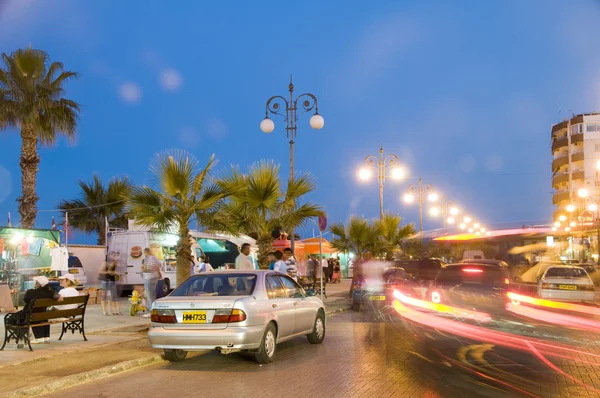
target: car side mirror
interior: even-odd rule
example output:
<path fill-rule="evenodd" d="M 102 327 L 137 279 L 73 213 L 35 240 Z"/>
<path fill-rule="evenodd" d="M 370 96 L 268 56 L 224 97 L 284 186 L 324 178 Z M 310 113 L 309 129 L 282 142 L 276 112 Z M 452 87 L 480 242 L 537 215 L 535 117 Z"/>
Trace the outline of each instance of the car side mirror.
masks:
<path fill-rule="evenodd" d="M 311 297 L 315 296 L 315 294 L 314 290 L 311 289 L 306 291 L 306 295 L 309 297 Z"/>

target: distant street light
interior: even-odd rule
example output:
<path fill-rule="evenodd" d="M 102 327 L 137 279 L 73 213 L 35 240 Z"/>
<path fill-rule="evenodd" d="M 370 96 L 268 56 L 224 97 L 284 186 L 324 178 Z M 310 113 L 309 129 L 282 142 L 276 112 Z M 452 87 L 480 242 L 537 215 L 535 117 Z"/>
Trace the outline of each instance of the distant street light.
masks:
<path fill-rule="evenodd" d="M 391 178 L 395 180 L 402 180 L 405 176 L 405 170 L 400 165 L 398 157 L 394 154 L 390 154 L 384 157 L 383 154 L 384 152 L 381 146 L 379 152 L 379 157 L 372 155 L 368 156 L 364 159 L 364 163 L 359 173 L 359 176 L 361 180 L 365 181 L 370 179 L 372 175 L 371 170 L 375 169 L 377 172 L 377 176 L 379 184 L 380 219 L 383 219 L 384 210 L 383 209 L 383 188 L 387 172 L 391 169 Z"/>
<path fill-rule="evenodd" d="M 318 102 L 316 96 L 310 93 L 304 93 L 299 95 L 295 98 L 293 97 L 294 87 L 292 81 L 292 77 L 290 74 L 289 93 L 289 100 L 282 96 L 272 96 L 266 103 L 266 108 L 265 117 L 260 124 L 260 128 L 264 133 L 268 134 L 274 131 L 275 126 L 273 121 L 269 118 L 269 114 L 275 114 L 283 117 L 286 123 L 286 131 L 290 146 L 290 181 L 294 179 L 294 139 L 296 138 L 297 124 L 299 118 L 297 113 L 299 100 L 304 99 L 301 103 L 303 113 L 312 111 L 314 108 L 314 114 L 310 120 L 310 126 L 316 130 L 320 130 L 324 125 L 324 120 L 318 111 Z M 295 235 L 293 229 L 291 232 L 291 248 L 294 252 L 295 240 Z M 285 114 L 283 113 L 282 104 L 285 104 Z"/>
<path fill-rule="evenodd" d="M 421 240 L 423 237 L 423 204 L 426 197 L 430 202 L 434 202 L 438 200 L 438 195 L 433 191 L 434 187 L 430 184 L 423 184 L 422 179 L 419 179 L 417 184 L 411 184 L 408 188 L 407 193 L 404 197 L 405 202 L 412 203 L 416 199 L 419 206 L 419 228 Z"/>

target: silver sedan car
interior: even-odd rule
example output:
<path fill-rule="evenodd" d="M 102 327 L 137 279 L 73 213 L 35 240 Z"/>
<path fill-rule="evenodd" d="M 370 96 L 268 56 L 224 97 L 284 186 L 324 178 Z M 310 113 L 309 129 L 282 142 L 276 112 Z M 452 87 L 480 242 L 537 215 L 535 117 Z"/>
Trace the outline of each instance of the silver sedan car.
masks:
<path fill-rule="evenodd" d="M 274 271 L 251 271 L 230 270 L 210 272 L 191 276 L 182 283 L 168 296 L 158 300 L 153 305 L 151 315 L 151 325 L 148 336 L 153 348 L 164 349 L 165 357 L 172 362 L 185 359 L 188 351 L 217 350 L 224 354 L 241 351 L 253 353 L 258 363 L 269 363 L 275 358 L 276 344 L 304 334 L 312 344 L 321 344 L 325 337 L 325 310 L 323 302 L 318 298 L 309 295 L 289 276 Z"/>

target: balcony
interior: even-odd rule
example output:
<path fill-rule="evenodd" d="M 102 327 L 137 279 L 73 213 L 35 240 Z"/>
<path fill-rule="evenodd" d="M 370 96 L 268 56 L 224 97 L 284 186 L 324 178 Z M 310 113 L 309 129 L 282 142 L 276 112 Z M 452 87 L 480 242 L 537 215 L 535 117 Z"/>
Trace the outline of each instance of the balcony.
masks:
<path fill-rule="evenodd" d="M 561 172 L 563 173 L 558 173 L 553 176 L 552 181 L 552 185 L 555 186 L 562 183 L 568 183 L 569 181 L 569 173 L 567 172 Z"/>
<path fill-rule="evenodd" d="M 568 144 L 568 139 L 569 138 L 565 137 L 554 141 L 552 144 L 552 151 L 553 153 L 557 150 L 561 148 L 566 147 Z"/>
<path fill-rule="evenodd" d="M 574 181 L 581 180 L 582 182 L 585 178 L 585 174 L 583 169 L 576 169 L 578 170 L 574 170 L 572 174 L 572 178 L 570 178 Z"/>
<path fill-rule="evenodd" d="M 569 163 L 569 159 L 568 155 L 564 155 L 562 156 L 557 158 L 553 160 L 552 165 L 552 170 L 556 170 L 562 166 L 563 166 Z"/>
<path fill-rule="evenodd" d="M 584 160 L 584 152 L 585 151 L 581 150 L 580 151 L 572 153 L 571 157 L 571 161 L 573 162 L 582 161 Z"/>
<path fill-rule="evenodd" d="M 568 190 L 560 190 L 562 191 L 557 191 L 553 196 L 553 204 L 556 205 L 560 203 L 565 201 L 569 201 L 570 197 L 569 192 Z"/>
<path fill-rule="evenodd" d="M 571 142 L 572 144 L 579 143 L 583 142 L 584 138 L 584 134 L 582 133 L 571 134 Z"/>

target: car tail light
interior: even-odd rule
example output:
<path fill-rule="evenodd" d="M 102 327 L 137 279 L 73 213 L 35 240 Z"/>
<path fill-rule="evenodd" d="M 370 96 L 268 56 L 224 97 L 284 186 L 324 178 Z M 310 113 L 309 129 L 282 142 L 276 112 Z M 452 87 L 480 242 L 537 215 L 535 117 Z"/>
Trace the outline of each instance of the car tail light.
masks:
<path fill-rule="evenodd" d="M 155 323 L 177 323 L 175 312 L 172 310 L 152 310 L 151 315 L 151 321 Z"/>
<path fill-rule="evenodd" d="M 506 285 L 510 284 L 510 282 L 508 278 L 504 278 L 504 282 Z"/>
<path fill-rule="evenodd" d="M 441 295 L 437 292 L 433 292 L 431 296 L 432 302 L 436 303 L 440 303 L 441 301 Z"/>
<path fill-rule="evenodd" d="M 482 269 L 472 268 L 463 268 L 462 270 L 463 272 L 472 273 L 482 273 L 483 271 Z"/>
<path fill-rule="evenodd" d="M 555 289 L 556 287 L 556 285 L 551 283 L 542 283 L 541 288 L 544 289 Z"/>
<path fill-rule="evenodd" d="M 246 314 L 242 310 L 236 309 L 230 310 L 232 309 L 219 309 L 215 311 L 215 315 L 213 316 L 212 323 L 225 323 L 242 322 L 246 320 Z"/>
<path fill-rule="evenodd" d="M 238 322 L 242 322 L 246 320 L 246 315 L 244 311 L 237 309 L 233 309 L 229 318 L 229 323 Z"/>

